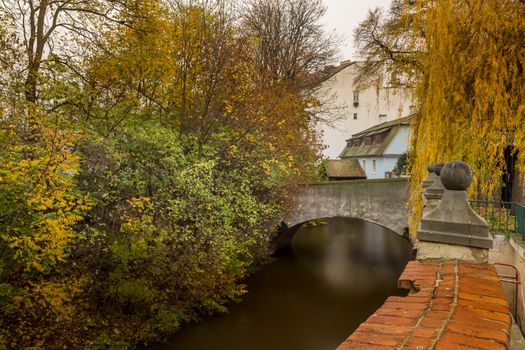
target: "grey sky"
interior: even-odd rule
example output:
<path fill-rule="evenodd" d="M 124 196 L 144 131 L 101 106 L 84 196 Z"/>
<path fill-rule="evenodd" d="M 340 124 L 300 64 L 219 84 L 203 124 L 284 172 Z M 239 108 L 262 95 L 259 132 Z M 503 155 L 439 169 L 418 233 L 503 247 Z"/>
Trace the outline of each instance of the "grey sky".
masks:
<path fill-rule="evenodd" d="M 366 16 L 369 9 L 379 6 L 385 7 L 389 7 L 391 0 L 323 0 L 327 6 L 327 13 L 324 19 L 325 24 L 329 30 L 335 29 L 337 32 L 345 36 L 343 44 L 341 48 L 341 60 L 356 58 L 354 55 L 353 38 L 353 33 L 354 29 Z"/>

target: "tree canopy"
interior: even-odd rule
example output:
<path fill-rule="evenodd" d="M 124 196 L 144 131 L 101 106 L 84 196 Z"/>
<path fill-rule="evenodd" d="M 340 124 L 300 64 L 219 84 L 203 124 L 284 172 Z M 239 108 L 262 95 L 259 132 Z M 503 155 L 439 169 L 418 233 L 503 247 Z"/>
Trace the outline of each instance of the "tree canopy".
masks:
<path fill-rule="evenodd" d="M 502 176 L 505 170 L 505 150 L 510 148 L 517 159 L 517 169 L 525 175 L 525 4 L 518 0 L 445 0 L 441 1 L 423 0 L 410 1 L 394 0 L 389 11 L 378 9 L 370 12 L 368 17 L 356 30 L 355 35 L 362 55 L 367 64 L 362 72 L 362 81 L 371 83 L 378 77 L 387 77 L 390 84 L 402 84 L 411 88 L 419 109 L 418 114 L 413 123 L 410 149 L 411 160 L 412 190 L 411 203 L 413 210 L 412 233 L 415 229 L 421 212 L 420 194 L 422 181 L 426 175 L 426 164 L 457 159 L 468 162 L 475 170 L 477 185 L 473 187 L 489 198 L 501 186 Z"/>
<path fill-rule="evenodd" d="M 5 0 L 0 3 L 0 349 L 127 349 L 167 337 L 184 324 L 212 312 L 226 312 L 226 305 L 245 292 L 243 281 L 255 265 L 267 260 L 270 243 L 283 215 L 290 209 L 296 189 L 314 175 L 320 148 L 312 114 L 320 102 L 307 87 L 310 75 L 331 59 L 336 49 L 317 23 L 325 10 L 320 1 L 296 2 L 282 1 L 283 8 L 270 7 L 265 13 L 271 20 L 260 32 L 246 16 L 257 12 L 263 1 L 235 6 L 226 1 L 163 1 Z M 267 44 L 275 44 L 268 36 L 275 31 L 289 46 L 262 66 L 259 55 Z M 281 15 L 288 19 L 280 24 L 272 21 Z"/>

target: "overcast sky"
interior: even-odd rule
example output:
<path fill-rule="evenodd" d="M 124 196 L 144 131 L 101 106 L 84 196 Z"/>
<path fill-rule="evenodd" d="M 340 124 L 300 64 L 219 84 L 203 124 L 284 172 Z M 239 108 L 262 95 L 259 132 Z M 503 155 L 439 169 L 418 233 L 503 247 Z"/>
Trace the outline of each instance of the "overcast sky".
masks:
<path fill-rule="evenodd" d="M 353 39 L 353 30 L 366 16 L 369 9 L 379 6 L 385 7 L 389 7 L 391 0 L 323 0 L 327 6 L 327 13 L 324 19 L 325 24 L 330 31 L 334 29 L 345 37 L 341 50 L 341 60 L 351 59 L 356 58 L 354 54 Z"/>

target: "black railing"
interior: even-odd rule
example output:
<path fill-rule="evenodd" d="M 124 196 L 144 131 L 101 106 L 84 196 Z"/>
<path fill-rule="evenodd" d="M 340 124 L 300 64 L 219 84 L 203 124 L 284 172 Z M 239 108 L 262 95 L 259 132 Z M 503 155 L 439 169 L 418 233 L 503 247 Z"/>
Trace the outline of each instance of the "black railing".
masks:
<path fill-rule="evenodd" d="M 493 201 L 473 200 L 469 203 L 476 213 L 485 219 L 489 225 L 491 232 L 498 233 L 516 233 L 521 235 L 522 239 L 525 239 L 525 207 L 521 204 L 513 202 Z"/>

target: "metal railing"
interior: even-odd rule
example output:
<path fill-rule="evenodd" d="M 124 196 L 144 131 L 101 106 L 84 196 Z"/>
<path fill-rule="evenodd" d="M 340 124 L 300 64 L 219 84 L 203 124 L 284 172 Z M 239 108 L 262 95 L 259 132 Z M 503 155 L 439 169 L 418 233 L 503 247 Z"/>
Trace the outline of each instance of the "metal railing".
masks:
<path fill-rule="evenodd" d="M 513 270 L 513 274 L 504 274 L 499 271 L 497 272 L 501 283 L 509 283 L 514 284 L 514 296 L 513 303 L 508 302 L 513 305 L 513 315 L 515 320 L 518 321 L 519 319 L 518 304 L 522 309 L 522 311 L 525 310 L 525 306 L 523 298 L 521 291 L 521 281 L 520 274 L 518 268 L 514 265 L 511 264 L 497 263 L 492 264 L 497 267 L 511 268 Z"/>
<path fill-rule="evenodd" d="M 525 241 L 525 206 L 519 203 L 513 202 L 493 201 L 473 200 L 469 202 L 474 211 L 483 218 L 489 224 L 491 233 L 518 233 Z"/>

